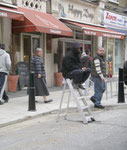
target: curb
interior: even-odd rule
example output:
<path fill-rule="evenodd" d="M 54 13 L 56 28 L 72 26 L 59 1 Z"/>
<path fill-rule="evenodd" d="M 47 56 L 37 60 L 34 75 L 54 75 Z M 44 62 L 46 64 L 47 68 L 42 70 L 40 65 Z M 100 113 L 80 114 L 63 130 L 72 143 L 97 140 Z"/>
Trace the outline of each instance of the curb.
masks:
<path fill-rule="evenodd" d="M 1 128 L 11 125 L 16 124 L 21 122 L 26 121 L 37 118 L 42 116 L 47 115 L 54 113 L 57 114 L 58 110 L 59 109 L 56 109 L 46 112 L 31 116 L 27 116 L 21 119 L 19 119 L 12 121 L 6 123 L 0 124 L 0 128 Z M 116 107 L 117 109 L 121 109 L 121 107 L 125 109 L 127 109 L 127 103 L 119 103 L 114 105 L 109 105 L 105 106 L 105 109 L 100 109 L 94 108 L 94 107 L 90 105 L 91 110 L 92 112 L 103 111 L 110 111 L 112 107 L 115 111 Z M 78 108 L 75 107 L 70 107 L 70 110 L 74 110 Z M 66 109 L 67 108 L 62 108 L 61 111 L 63 114 L 64 112 Z"/>

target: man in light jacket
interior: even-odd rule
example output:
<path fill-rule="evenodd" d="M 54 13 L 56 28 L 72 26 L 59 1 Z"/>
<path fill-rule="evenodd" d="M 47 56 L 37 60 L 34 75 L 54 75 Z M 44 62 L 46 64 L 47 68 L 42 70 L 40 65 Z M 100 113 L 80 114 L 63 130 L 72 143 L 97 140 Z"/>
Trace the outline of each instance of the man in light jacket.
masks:
<path fill-rule="evenodd" d="M 11 67 L 11 61 L 10 56 L 5 50 L 5 45 L 4 44 L 0 44 L 0 105 L 2 105 L 3 104 L 1 100 L 2 100 L 3 94 L 5 89 L 6 81 L 7 83 L 7 78 L 9 71 Z"/>

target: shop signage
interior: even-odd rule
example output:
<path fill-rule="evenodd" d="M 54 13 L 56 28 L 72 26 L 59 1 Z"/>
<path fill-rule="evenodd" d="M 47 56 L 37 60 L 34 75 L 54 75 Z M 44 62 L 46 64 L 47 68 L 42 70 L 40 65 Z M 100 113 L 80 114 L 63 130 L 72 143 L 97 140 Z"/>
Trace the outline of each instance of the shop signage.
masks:
<path fill-rule="evenodd" d="M 50 29 L 50 32 L 53 33 L 57 34 L 61 34 L 62 31 L 58 30 L 56 30 Z"/>
<path fill-rule="evenodd" d="M 25 84 L 25 86 L 28 85 L 29 78 L 28 65 L 26 62 L 20 62 L 17 64 L 17 68 L 19 77 L 19 81 L 20 85 L 24 86 Z"/>
<path fill-rule="evenodd" d="M 58 11 L 61 17 L 69 18 L 71 19 L 75 19 L 81 21 L 89 22 L 93 21 L 94 22 L 95 15 L 94 13 L 94 9 L 93 7 L 83 6 L 78 3 L 77 5 L 77 3 L 73 3 L 67 2 L 65 4 L 65 0 L 64 3 L 60 2 L 62 3 L 58 3 Z"/>
<path fill-rule="evenodd" d="M 69 4 L 68 7 L 68 13 L 70 13 L 74 15 L 74 17 L 78 17 L 83 18 L 83 17 L 90 18 L 90 20 L 93 20 L 94 16 L 95 15 L 91 13 L 90 14 L 89 9 L 85 8 L 82 10 L 76 9 L 74 6 L 74 5 Z"/>
<path fill-rule="evenodd" d="M 111 27 L 115 27 L 121 29 L 125 28 L 124 29 L 124 30 L 127 29 L 127 17 L 113 13 L 108 11 L 104 11 L 104 24 L 110 26 Z"/>

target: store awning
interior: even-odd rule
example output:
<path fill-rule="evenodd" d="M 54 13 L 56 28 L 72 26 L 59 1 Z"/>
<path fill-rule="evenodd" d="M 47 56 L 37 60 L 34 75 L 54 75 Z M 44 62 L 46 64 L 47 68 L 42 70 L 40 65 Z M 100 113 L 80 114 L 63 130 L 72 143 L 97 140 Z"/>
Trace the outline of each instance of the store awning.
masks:
<path fill-rule="evenodd" d="M 4 17 L 9 18 L 16 20 L 23 21 L 24 19 L 23 13 L 18 11 L 17 9 L 12 8 L 8 8 L 0 6 L 0 17 Z"/>
<path fill-rule="evenodd" d="M 73 34 L 72 30 L 60 21 L 50 14 L 37 11 L 29 9 L 19 7 L 18 10 L 19 11 L 24 13 L 24 22 L 18 21 L 13 21 L 13 32 L 18 32 L 16 33 L 23 32 L 41 32 L 45 33 L 58 35 L 65 36 L 73 36 Z"/>
<path fill-rule="evenodd" d="M 92 25 L 88 25 L 80 23 L 69 21 L 64 21 L 64 22 L 78 27 L 82 29 L 84 33 L 84 34 L 96 36 L 101 36 L 109 38 L 111 38 L 124 39 L 124 36 L 125 34 L 114 31 L 113 30 L 102 27 L 100 27 Z"/>

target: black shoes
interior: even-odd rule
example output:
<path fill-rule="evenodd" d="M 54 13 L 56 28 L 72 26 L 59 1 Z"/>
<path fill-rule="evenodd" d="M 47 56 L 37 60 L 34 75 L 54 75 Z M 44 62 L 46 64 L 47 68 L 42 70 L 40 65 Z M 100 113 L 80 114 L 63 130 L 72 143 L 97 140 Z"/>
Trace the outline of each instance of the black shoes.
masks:
<path fill-rule="evenodd" d="M 94 105 L 94 107 L 100 109 L 104 109 L 105 107 L 101 105 Z"/>
<path fill-rule="evenodd" d="M 97 105 L 95 104 L 96 100 L 93 96 L 89 99 L 94 103 L 94 107 L 100 109 L 104 109 L 105 107 L 101 105 Z"/>
<path fill-rule="evenodd" d="M 3 105 L 4 103 L 0 101 L 0 105 Z"/>
<path fill-rule="evenodd" d="M 96 102 L 96 101 L 94 97 L 93 96 L 89 99 L 94 103 Z"/>
<path fill-rule="evenodd" d="M 44 103 L 48 103 L 54 101 L 51 99 L 44 101 Z"/>

